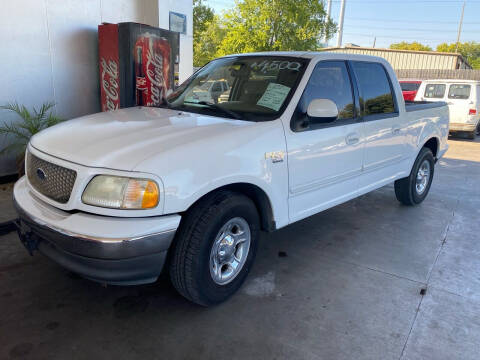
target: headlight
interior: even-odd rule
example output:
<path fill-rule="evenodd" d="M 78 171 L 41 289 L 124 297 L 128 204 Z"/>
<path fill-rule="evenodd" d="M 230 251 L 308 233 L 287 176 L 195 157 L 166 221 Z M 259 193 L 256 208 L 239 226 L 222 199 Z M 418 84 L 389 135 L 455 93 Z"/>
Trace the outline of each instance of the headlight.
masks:
<path fill-rule="evenodd" d="M 116 176 L 98 175 L 90 181 L 82 195 L 82 201 L 86 204 L 102 207 L 124 209 L 148 209 L 157 206 L 159 199 L 159 192 L 158 185 L 153 180 L 132 178 Z"/>

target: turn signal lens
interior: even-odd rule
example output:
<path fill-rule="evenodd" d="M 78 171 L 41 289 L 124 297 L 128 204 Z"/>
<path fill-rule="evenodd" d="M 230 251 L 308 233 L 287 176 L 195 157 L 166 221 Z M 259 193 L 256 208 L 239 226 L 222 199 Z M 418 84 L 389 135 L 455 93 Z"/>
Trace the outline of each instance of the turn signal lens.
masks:
<path fill-rule="evenodd" d="M 154 207 L 158 204 L 159 194 L 158 188 L 156 184 L 152 181 L 148 181 L 147 185 L 145 188 L 143 196 L 142 204 L 142 208 L 150 208 Z"/>
<path fill-rule="evenodd" d="M 143 180 L 130 179 L 127 186 L 125 191 L 123 204 L 123 208 L 141 208 L 143 209 L 155 207 L 158 203 L 158 196 L 159 194 L 157 185 L 153 181 Z"/>
<path fill-rule="evenodd" d="M 122 209 L 147 209 L 156 207 L 159 201 L 159 192 L 158 185 L 154 181 L 146 179 L 139 179 L 114 176 L 100 175 L 94 177 L 87 186 L 82 196 L 82 201 L 87 204 L 95 206 Z"/>
<path fill-rule="evenodd" d="M 477 112 L 476 109 L 470 109 L 469 111 L 469 115 L 476 115 Z"/>

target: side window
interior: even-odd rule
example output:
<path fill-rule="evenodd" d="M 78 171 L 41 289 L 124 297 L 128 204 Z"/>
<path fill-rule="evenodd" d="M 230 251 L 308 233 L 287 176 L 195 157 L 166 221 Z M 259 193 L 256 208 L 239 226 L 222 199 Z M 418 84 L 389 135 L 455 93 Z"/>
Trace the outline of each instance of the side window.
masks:
<path fill-rule="evenodd" d="M 425 88 L 424 98 L 443 98 L 445 93 L 446 88 L 446 84 L 427 84 Z"/>
<path fill-rule="evenodd" d="M 351 121 L 354 117 L 354 105 L 352 87 L 346 63 L 342 61 L 323 61 L 318 63 L 312 73 L 292 118 L 292 129 L 295 131 L 311 130 L 324 127 L 328 127 L 345 124 L 346 121 Z M 339 116 L 334 122 L 316 122 L 309 118 L 307 114 L 307 109 L 310 103 L 313 99 L 328 99 L 333 101 L 337 105 Z"/>
<path fill-rule="evenodd" d="M 381 114 L 387 114 L 396 113 L 394 96 L 386 70 L 380 63 L 362 62 L 357 62 L 353 61 L 352 65 L 354 69 L 358 84 L 360 95 L 360 104 L 363 116 L 367 116 Z"/>
<path fill-rule="evenodd" d="M 449 88 L 448 98 L 453 99 L 469 99 L 471 90 L 471 86 L 470 85 L 460 84 L 451 84 Z"/>

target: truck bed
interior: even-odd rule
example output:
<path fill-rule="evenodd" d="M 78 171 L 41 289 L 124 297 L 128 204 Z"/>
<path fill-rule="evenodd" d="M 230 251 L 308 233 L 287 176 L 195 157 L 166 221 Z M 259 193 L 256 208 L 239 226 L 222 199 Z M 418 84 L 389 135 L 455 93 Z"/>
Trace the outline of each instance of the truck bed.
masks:
<path fill-rule="evenodd" d="M 419 101 L 405 101 L 405 107 L 407 112 L 417 111 L 429 109 L 436 108 L 444 106 L 447 106 L 446 102 L 442 101 L 435 102 Z"/>

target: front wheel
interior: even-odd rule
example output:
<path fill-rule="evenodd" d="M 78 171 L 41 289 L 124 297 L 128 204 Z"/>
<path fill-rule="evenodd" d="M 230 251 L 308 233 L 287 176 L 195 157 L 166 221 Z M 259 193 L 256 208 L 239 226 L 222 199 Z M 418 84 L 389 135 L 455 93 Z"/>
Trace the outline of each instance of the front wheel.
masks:
<path fill-rule="evenodd" d="M 196 205 L 185 215 L 176 238 L 173 250 L 170 267 L 170 276 L 173 284 L 179 293 L 191 301 L 204 306 L 209 306 L 225 301 L 238 290 L 246 278 L 253 263 L 255 257 L 260 228 L 258 212 L 254 203 L 249 198 L 237 193 L 228 191 L 219 191 L 209 196 Z"/>
<path fill-rule="evenodd" d="M 422 148 L 413 166 L 409 176 L 395 181 L 395 193 L 398 201 L 409 206 L 420 204 L 426 197 L 429 191 L 434 173 L 434 163 L 435 163 L 433 155 L 430 149 L 426 148 Z"/>

